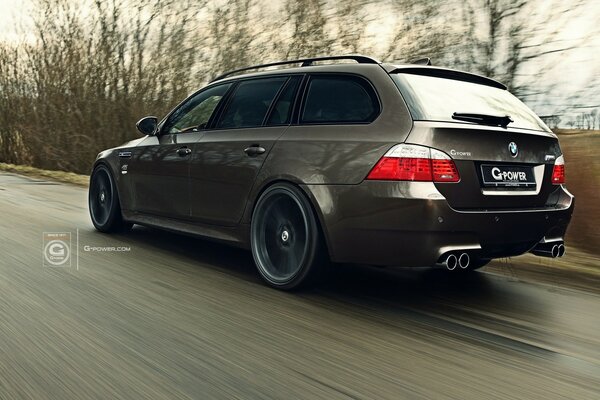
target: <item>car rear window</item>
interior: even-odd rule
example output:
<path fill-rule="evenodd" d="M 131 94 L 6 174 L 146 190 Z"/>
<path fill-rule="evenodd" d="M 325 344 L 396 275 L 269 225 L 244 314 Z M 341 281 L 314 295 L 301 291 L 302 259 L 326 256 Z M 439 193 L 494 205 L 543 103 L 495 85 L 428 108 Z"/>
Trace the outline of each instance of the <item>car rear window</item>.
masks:
<path fill-rule="evenodd" d="M 319 124 L 332 123 L 367 123 L 373 121 L 380 111 L 377 99 L 372 87 L 362 78 L 351 76 L 324 76 L 312 76 L 308 86 L 305 104 L 300 123 L 315 123 Z"/>
<path fill-rule="evenodd" d="M 509 115 L 514 122 L 510 123 L 508 127 L 547 131 L 548 129 L 535 113 L 507 90 L 502 89 L 482 84 L 440 77 L 412 74 L 399 72 L 391 75 L 407 103 L 414 120 L 460 122 L 452 118 L 453 113 L 463 113 L 482 114 L 500 116 Z"/>

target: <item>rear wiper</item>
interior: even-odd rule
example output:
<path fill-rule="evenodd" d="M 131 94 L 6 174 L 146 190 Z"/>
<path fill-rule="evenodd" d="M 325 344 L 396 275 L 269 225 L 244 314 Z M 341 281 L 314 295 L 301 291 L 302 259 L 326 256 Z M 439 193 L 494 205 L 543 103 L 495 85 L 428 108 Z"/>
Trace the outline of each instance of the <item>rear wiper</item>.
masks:
<path fill-rule="evenodd" d="M 452 116 L 453 119 L 481 124 L 485 125 L 500 126 L 506 128 L 510 122 L 514 122 L 512 118 L 508 115 L 502 116 L 498 116 L 485 114 L 471 113 L 460 113 L 454 112 Z"/>

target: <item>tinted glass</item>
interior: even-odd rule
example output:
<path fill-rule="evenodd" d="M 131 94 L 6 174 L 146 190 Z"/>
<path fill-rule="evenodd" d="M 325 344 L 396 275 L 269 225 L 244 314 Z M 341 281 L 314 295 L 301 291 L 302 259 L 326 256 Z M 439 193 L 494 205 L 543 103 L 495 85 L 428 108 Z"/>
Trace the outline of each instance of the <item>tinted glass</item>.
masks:
<path fill-rule="evenodd" d="M 291 117 L 292 109 L 296 95 L 297 90 L 301 80 L 301 76 L 293 76 L 287 84 L 285 88 L 277 100 L 268 121 L 267 125 L 280 125 L 289 124 Z"/>
<path fill-rule="evenodd" d="M 483 114 L 501 116 L 509 115 L 515 121 L 509 124 L 510 127 L 539 130 L 546 130 L 545 125 L 527 106 L 506 90 L 485 85 L 463 81 L 437 77 L 404 73 L 391 74 L 394 81 L 399 88 L 409 107 L 413 120 L 428 120 L 460 122 L 452 118 L 453 112 Z"/>
<path fill-rule="evenodd" d="M 179 133 L 195 131 L 205 128 L 211 116 L 218 104 L 229 88 L 232 84 L 224 84 L 204 90 L 191 98 L 172 114 L 163 131 L 170 133 Z"/>
<path fill-rule="evenodd" d="M 261 126 L 268 110 L 275 96 L 284 83 L 287 81 L 287 77 L 277 78 L 257 79 L 246 81 L 242 81 L 236 89 L 223 114 L 216 128 L 244 128 Z"/>
<path fill-rule="evenodd" d="M 378 104 L 373 90 L 367 82 L 360 78 L 345 76 L 317 76 L 311 78 L 309 85 L 301 123 L 343 123 L 370 122 L 378 115 Z"/>

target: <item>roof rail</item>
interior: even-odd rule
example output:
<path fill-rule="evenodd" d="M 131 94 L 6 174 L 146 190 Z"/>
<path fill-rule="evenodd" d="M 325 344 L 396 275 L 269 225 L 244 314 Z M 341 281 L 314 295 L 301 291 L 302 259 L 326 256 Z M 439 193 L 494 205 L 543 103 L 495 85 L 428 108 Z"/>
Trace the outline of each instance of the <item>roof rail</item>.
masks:
<path fill-rule="evenodd" d="M 344 56 L 331 56 L 308 58 L 264 64 L 246 67 L 229 71 L 214 78 L 211 82 L 213 82 L 234 74 L 245 71 L 289 64 L 301 64 L 301 67 L 311 66 L 314 62 L 332 60 L 353 60 L 360 64 L 379 64 L 379 61 L 371 57 L 360 55 L 346 55 Z"/>

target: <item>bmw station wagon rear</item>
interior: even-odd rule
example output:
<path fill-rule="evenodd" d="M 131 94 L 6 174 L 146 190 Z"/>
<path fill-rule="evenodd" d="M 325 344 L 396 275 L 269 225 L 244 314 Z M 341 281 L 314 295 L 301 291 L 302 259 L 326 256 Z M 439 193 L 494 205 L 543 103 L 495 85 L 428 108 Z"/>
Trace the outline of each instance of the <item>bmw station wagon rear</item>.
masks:
<path fill-rule="evenodd" d="M 155 119 L 142 119 L 138 125 L 145 137 L 99 154 L 90 184 L 90 208 L 94 225 L 105 232 L 134 223 L 157 226 L 227 241 L 251 249 L 260 275 L 275 288 L 292 289 L 317 277 L 328 261 L 389 266 L 438 266 L 457 271 L 475 270 L 495 258 L 515 256 L 529 251 L 541 256 L 556 257 L 564 255 L 564 237 L 574 206 L 574 198 L 565 188 L 564 160 L 557 138 L 538 117 L 501 84 L 486 77 L 425 65 L 388 65 L 363 56 L 350 56 L 357 64 L 314 64 L 343 57 L 293 61 L 280 64 L 303 64 L 297 67 L 222 77 L 189 98 L 157 124 Z"/>

